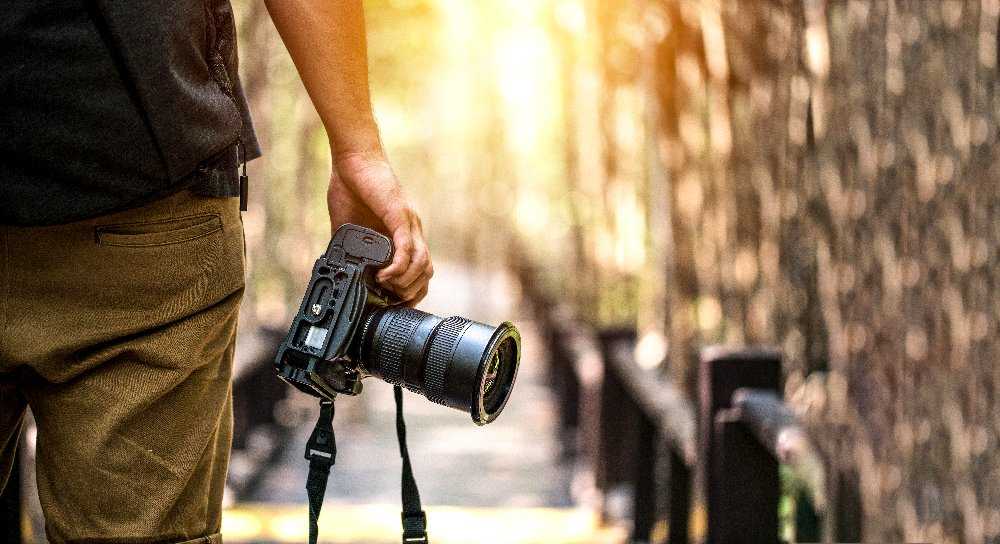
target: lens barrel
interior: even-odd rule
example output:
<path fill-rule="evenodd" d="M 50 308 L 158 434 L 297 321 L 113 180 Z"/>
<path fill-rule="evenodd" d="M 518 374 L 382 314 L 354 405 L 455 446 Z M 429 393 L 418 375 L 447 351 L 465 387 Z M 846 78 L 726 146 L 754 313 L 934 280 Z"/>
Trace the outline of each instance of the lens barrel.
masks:
<path fill-rule="evenodd" d="M 444 318 L 410 308 L 390 307 L 373 311 L 365 317 L 360 337 L 359 362 L 364 371 L 395 385 L 401 385 L 426 397 L 430 401 L 470 413 L 474 422 L 482 426 L 494 420 L 503 409 L 513 388 L 520 357 L 520 334 L 510 321 L 494 327 L 458 316 Z"/>

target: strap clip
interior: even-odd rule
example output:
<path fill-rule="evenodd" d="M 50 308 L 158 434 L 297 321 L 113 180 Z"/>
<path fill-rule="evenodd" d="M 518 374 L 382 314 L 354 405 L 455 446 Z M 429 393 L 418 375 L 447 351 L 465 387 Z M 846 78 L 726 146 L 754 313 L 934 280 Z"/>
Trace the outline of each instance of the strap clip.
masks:
<path fill-rule="evenodd" d="M 427 522 L 425 512 L 421 510 L 419 512 L 407 515 L 406 513 L 401 514 L 403 529 L 402 544 L 428 544 L 428 539 L 426 531 Z"/>
<path fill-rule="evenodd" d="M 337 451 L 334 432 L 332 427 L 333 409 L 333 401 L 323 400 L 320 404 L 321 410 L 319 419 L 306 445 L 305 459 L 311 462 L 329 466 L 334 465 Z"/>

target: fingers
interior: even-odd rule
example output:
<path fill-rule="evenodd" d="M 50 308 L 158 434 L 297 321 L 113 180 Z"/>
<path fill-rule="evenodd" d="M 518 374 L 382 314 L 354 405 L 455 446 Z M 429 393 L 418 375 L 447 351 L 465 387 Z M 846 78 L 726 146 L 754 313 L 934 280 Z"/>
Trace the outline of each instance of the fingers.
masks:
<path fill-rule="evenodd" d="M 392 261 L 389 265 L 379 271 L 376 277 L 379 282 L 391 286 L 397 283 L 395 280 L 400 276 L 409 268 L 414 247 L 413 235 L 408 221 L 396 226 L 388 225 L 393 242 L 394 248 L 394 253 Z"/>
<path fill-rule="evenodd" d="M 432 270 L 428 270 L 416 279 L 410 284 L 404 287 L 393 287 L 394 292 L 404 301 L 411 302 L 418 298 L 424 298 L 419 294 L 423 291 L 425 295 L 431 278 L 433 274 Z"/>
<path fill-rule="evenodd" d="M 380 271 L 376 277 L 378 281 L 392 290 L 404 301 L 414 303 L 423 297 L 426 292 L 427 286 L 433 274 L 433 268 L 428 247 L 424 238 L 419 218 L 413 213 L 405 227 L 397 228 L 393 233 L 393 238 L 396 249 L 392 263 Z"/>
<path fill-rule="evenodd" d="M 386 286 L 404 301 L 412 302 L 423 298 L 434 272 L 429 256 L 425 247 L 422 258 L 415 252 L 410 253 L 415 256 L 407 265 L 401 275 L 388 278 L 384 280 L 379 279 L 380 283 Z"/>
<path fill-rule="evenodd" d="M 414 297 L 406 302 L 404 306 L 411 307 L 415 307 L 418 303 L 424 299 L 427 293 L 428 288 L 426 284 L 420 291 L 418 291 Z"/>
<path fill-rule="evenodd" d="M 418 218 L 414 223 L 412 231 L 412 249 L 408 266 L 392 282 L 403 288 L 408 288 L 424 275 L 433 273 L 429 250 L 427 246 L 420 227 Z"/>

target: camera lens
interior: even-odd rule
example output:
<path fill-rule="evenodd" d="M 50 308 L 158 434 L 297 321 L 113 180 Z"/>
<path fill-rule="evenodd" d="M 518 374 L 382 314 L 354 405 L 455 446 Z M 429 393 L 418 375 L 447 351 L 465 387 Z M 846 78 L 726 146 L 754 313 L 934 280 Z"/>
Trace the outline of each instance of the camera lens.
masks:
<path fill-rule="evenodd" d="M 502 409 L 509 395 L 516 373 L 519 360 L 520 340 L 517 331 L 511 325 L 509 330 L 505 330 L 501 327 L 497 330 L 502 334 L 493 343 L 495 347 L 491 348 L 491 355 L 488 363 L 484 369 L 484 376 L 482 384 L 483 412 L 487 414 L 498 414 Z"/>
<path fill-rule="evenodd" d="M 494 420 L 504 408 L 512 390 L 520 358 L 520 335 L 513 323 L 505 322 L 495 327 L 457 316 L 443 318 L 411 308 L 392 307 L 375 310 L 366 316 L 358 342 L 359 362 L 364 371 L 395 385 L 401 385 L 424 396 L 433 402 L 469 412 L 474 422 L 482 426 Z"/>

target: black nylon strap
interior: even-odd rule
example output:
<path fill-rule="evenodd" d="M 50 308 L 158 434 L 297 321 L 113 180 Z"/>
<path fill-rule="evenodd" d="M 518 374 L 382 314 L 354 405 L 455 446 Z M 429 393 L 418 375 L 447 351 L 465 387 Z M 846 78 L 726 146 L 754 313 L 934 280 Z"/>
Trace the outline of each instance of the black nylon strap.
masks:
<path fill-rule="evenodd" d="M 422 508 L 418 489 L 412 471 L 406 440 L 406 431 L 402 405 L 403 400 L 402 389 L 399 385 L 394 385 L 394 391 L 396 410 L 396 424 L 397 436 L 402 463 L 401 489 L 402 507 L 401 517 L 403 530 L 402 544 L 425 544 L 429 542 L 426 531 L 426 516 Z"/>
<path fill-rule="evenodd" d="M 309 504 L 309 544 L 316 544 L 318 539 L 318 520 L 324 497 L 331 468 L 336 458 L 336 443 L 332 425 L 334 410 L 333 402 L 328 400 L 320 400 L 320 416 L 307 444 L 305 457 L 309 462 L 309 470 L 306 486 Z"/>
<path fill-rule="evenodd" d="M 320 404 L 320 416 L 307 444 L 305 458 L 310 461 L 306 487 L 309 503 L 309 544 L 316 544 L 318 539 L 318 521 L 331 468 L 336 460 L 336 446 L 332 423 L 334 412 L 333 401 L 322 400 Z M 403 544 L 427 544 L 426 517 L 421 505 L 418 488 L 413 475 L 406 440 L 406 432 L 402 409 L 402 389 L 398 385 L 394 387 L 396 410 L 396 429 L 402 463 L 402 474 L 401 479 Z"/>

